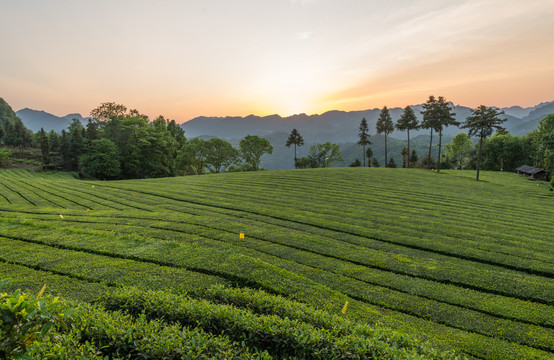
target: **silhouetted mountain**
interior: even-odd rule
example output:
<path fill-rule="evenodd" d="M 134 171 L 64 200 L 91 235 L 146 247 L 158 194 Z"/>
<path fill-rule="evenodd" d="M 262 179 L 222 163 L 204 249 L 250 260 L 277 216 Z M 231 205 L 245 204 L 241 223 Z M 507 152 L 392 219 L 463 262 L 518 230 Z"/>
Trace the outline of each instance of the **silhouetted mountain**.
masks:
<path fill-rule="evenodd" d="M 27 108 L 15 112 L 19 118 L 21 118 L 26 127 L 35 132 L 39 131 L 42 127 L 47 132 L 51 130 L 58 132 L 67 128 L 74 118 L 78 119 L 85 127 L 89 118 L 84 118 L 78 113 L 65 115 L 67 116 L 59 117 L 43 111 L 34 110 Z"/>

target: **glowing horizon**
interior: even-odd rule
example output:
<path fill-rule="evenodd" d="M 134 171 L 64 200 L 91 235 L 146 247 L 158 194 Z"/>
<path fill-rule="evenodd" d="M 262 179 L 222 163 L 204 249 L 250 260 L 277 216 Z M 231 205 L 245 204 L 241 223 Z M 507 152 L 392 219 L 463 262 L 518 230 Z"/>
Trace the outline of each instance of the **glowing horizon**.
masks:
<path fill-rule="evenodd" d="M 102 102 L 117 102 L 153 117 L 161 115 L 181 123 L 198 116 L 290 115 L 300 113 L 314 114 L 332 110 L 362 110 L 386 106 L 390 108 L 423 103 L 431 94 L 444 96 L 453 103 L 473 107 L 482 104 L 501 107 L 517 105 L 526 107 L 554 99 L 554 44 L 552 40 L 554 7 L 551 0 L 508 1 L 492 0 L 471 0 L 453 3 L 435 0 L 377 2 L 317 0 L 236 0 L 136 2 L 131 0 L 83 2 L 56 0 L 46 2 L 36 1 L 10 2 L 3 5 L 4 19 L 0 26 L 3 54 L 0 58 L 0 95 L 16 110 L 27 107 L 59 115 L 78 112 L 85 116 Z"/>

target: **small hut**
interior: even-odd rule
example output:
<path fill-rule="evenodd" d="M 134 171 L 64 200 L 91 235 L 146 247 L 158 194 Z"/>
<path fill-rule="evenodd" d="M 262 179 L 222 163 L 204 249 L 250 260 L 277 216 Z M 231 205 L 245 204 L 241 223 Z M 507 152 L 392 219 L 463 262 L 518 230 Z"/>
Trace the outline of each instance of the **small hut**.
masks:
<path fill-rule="evenodd" d="M 543 179 L 545 175 L 545 171 L 544 170 L 540 168 L 535 168 L 527 165 L 523 165 L 519 167 L 516 170 L 517 173 L 523 175 L 530 177 L 534 179 Z"/>

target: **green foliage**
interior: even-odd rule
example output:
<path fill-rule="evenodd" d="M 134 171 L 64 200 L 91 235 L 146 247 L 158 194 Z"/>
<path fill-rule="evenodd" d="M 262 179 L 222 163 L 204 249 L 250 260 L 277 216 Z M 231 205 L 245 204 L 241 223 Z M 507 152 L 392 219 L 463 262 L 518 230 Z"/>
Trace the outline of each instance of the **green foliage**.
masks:
<path fill-rule="evenodd" d="M 25 354 L 27 350 L 35 341 L 39 341 L 46 336 L 51 329 L 55 326 L 65 326 L 64 318 L 70 313 L 66 312 L 61 312 L 59 299 L 51 296 L 43 296 L 46 284 L 37 296 L 17 290 L 12 293 L 0 292 L 0 358 L 5 359 Z M 0 288 L 7 283 L 7 279 L 0 281 Z"/>
<path fill-rule="evenodd" d="M 343 157 L 342 157 L 339 145 L 333 143 L 327 142 L 323 144 L 316 143 L 311 145 L 308 157 L 303 157 L 297 161 L 297 168 L 321 168 L 330 167 L 334 161 L 344 161 Z"/>
<path fill-rule="evenodd" d="M 466 133 L 462 132 L 454 136 L 450 144 L 446 145 L 446 157 L 456 164 L 456 168 L 460 170 L 467 164 L 469 160 L 468 156 L 473 144 L 469 138 Z"/>
<path fill-rule="evenodd" d="M 509 134 L 499 134 L 498 132 L 486 140 L 483 146 L 482 154 L 483 158 L 482 163 L 483 168 L 487 170 L 506 171 L 513 171 L 520 166 L 527 163 L 527 159 L 525 145 L 523 139 Z"/>
<path fill-rule="evenodd" d="M 362 165 L 361 161 L 360 160 L 356 158 L 354 162 L 353 162 L 348 166 L 353 167 L 361 167 Z"/>
<path fill-rule="evenodd" d="M 178 153 L 176 161 L 178 169 L 182 169 L 186 175 L 203 175 L 206 164 L 206 157 L 208 153 L 208 146 L 207 141 L 199 138 L 194 138 L 185 142 Z"/>
<path fill-rule="evenodd" d="M 4 148 L 0 148 L 0 167 L 5 167 L 10 161 L 12 159 L 13 153 L 11 150 Z"/>
<path fill-rule="evenodd" d="M 42 157 L 42 161 L 45 166 L 49 165 L 51 160 L 50 157 L 50 148 L 47 135 L 43 128 L 42 127 L 40 133 L 39 131 L 40 137 L 40 145 Z"/>
<path fill-rule="evenodd" d="M 84 152 L 79 159 L 79 168 L 85 173 L 100 179 L 110 179 L 117 178 L 121 172 L 118 153 L 116 146 L 111 140 L 103 138 L 104 139 L 95 139 L 89 142 L 85 146 Z"/>
<path fill-rule="evenodd" d="M 270 142 L 266 139 L 258 136 L 252 135 L 248 135 L 240 141 L 239 146 L 241 155 L 245 162 L 251 164 L 254 170 L 258 170 L 261 158 L 264 154 L 272 154 L 273 148 Z"/>
<path fill-rule="evenodd" d="M 233 164 L 238 164 L 240 159 L 239 155 L 239 151 L 236 149 L 228 142 L 218 138 L 212 138 L 205 143 L 206 147 L 205 164 L 211 167 L 215 173 L 219 173 L 223 171 Z"/>

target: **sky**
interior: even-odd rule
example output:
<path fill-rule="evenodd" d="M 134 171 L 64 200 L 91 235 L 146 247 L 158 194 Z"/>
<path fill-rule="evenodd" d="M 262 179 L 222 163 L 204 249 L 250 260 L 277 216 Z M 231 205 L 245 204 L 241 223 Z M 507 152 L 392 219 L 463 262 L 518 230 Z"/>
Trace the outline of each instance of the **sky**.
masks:
<path fill-rule="evenodd" d="M 331 110 L 360 110 L 421 104 L 431 95 L 442 96 L 456 104 L 475 107 L 481 104 L 502 107 L 516 105 L 526 107 L 554 99 L 554 0 L 388 0 L 96 0 L 0 0 L 0 95 L 15 111 L 26 107 L 62 116 L 76 112 L 88 117 L 91 110 L 104 102 L 117 102 L 154 118 L 160 114 L 181 123 L 198 116 L 292 115 L 298 113 L 316 114 Z"/>

